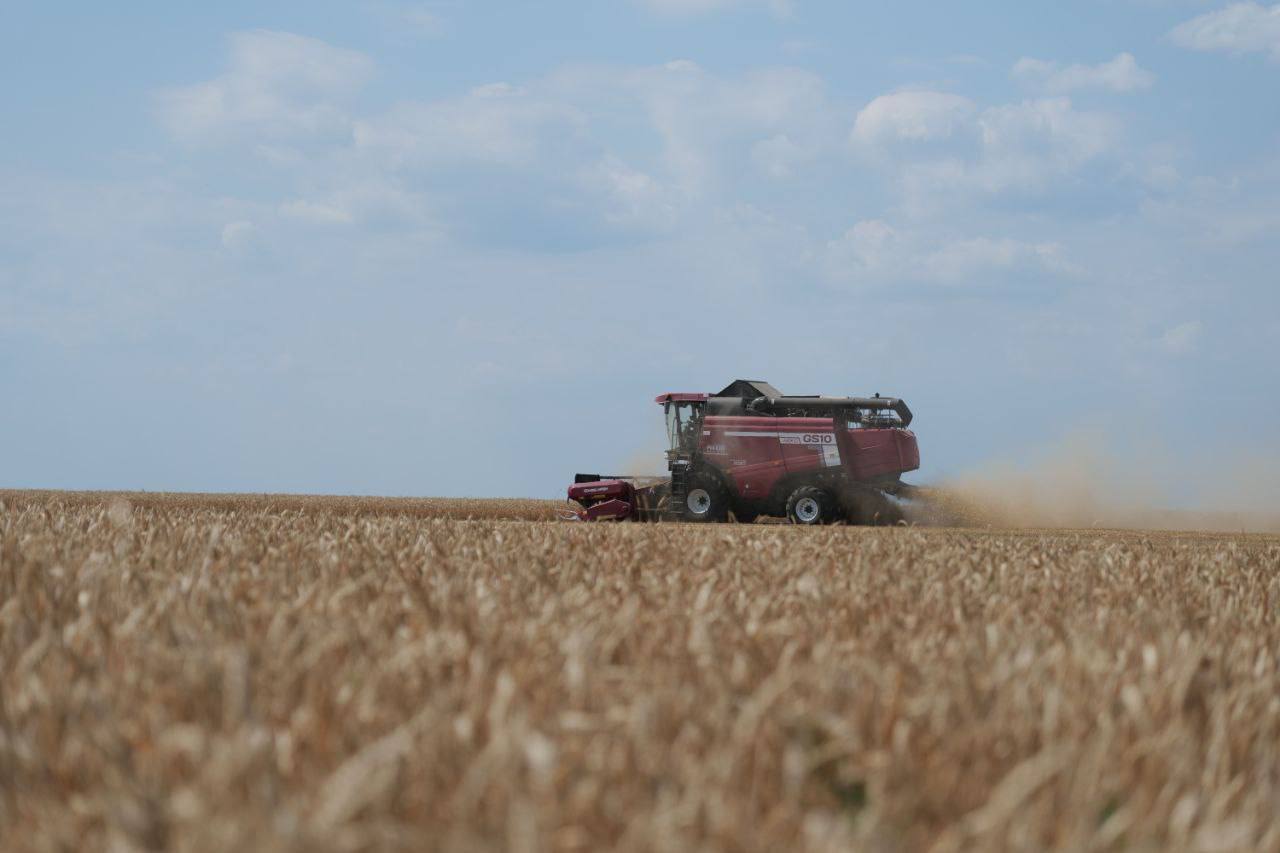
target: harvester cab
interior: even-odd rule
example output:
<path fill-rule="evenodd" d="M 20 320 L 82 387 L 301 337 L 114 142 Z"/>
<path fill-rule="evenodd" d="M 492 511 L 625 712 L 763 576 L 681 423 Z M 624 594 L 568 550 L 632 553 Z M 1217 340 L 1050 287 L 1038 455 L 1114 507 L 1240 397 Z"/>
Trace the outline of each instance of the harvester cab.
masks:
<path fill-rule="evenodd" d="M 750 521 L 761 515 L 783 516 L 799 524 L 891 522 L 899 518 L 897 496 L 909 489 L 899 476 L 920 466 L 915 435 L 908 429 L 913 416 L 903 400 L 876 395 L 869 398 L 784 395 L 767 382 L 738 379 L 717 394 L 669 393 L 655 398 L 664 408 L 668 437 L 667 458 L 669 477 L 663 480 L 578 475 L 568 497 L 576 504 L 575 516 L 584 519 L 680 520 L 693 522 Z"/>
<path fill-rule="evenodd" d="M 668 452 L 668 461 L 681 457 L 691 457 L 697 448 L 705 402 L 705 400 L 669 400 L 664 403 L 664 408 L 669 445 Z"/>

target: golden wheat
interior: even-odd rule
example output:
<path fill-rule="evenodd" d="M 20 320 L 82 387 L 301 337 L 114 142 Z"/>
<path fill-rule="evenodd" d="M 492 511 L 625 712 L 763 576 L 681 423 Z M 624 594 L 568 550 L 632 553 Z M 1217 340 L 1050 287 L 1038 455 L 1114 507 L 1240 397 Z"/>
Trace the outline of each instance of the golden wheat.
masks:
<path fill-rule="evenodd" d="M 506 849 L 1280 849 L 1280 540 L 1274 537 L 1085 532 L 587 524 L 495 519 L 553 517 L 552 502 L 0 493 L 0 847 L 6 850 L 131 849 L 217 850 Z"/>

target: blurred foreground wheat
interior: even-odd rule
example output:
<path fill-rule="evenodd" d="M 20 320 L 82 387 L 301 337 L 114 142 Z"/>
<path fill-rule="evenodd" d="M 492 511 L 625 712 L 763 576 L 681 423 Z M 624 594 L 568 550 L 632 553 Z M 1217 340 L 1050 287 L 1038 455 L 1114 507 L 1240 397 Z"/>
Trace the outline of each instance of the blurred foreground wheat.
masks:
<path fill-rule="evenodd" d="M 481 520 L 552 512 L 540 501 L 469 506 L 429 501 L 1 494 L 0 543 L 0 850 L 716 849 L 1280 849 L 1280 538 L 1167 534 L 590 524 Z"/>

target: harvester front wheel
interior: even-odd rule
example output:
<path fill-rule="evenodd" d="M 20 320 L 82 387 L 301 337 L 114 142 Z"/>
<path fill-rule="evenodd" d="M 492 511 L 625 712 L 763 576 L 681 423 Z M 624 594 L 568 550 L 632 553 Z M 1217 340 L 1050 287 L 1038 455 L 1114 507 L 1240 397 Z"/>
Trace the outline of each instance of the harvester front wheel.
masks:
<path fill-rule="evenodd" d="M 702 523 L 724 522 L 728 517 L 728 496 L 719 479 L 709 474 L 697 472 L 690 476 L 683 506 L 678 507 L 686 521 Z"/>
<path fill-rule="evenodd" d="M 820 488 L 812 486 L 805 486 L 796 489 L 788 499 L 786 509 L 788 519 L 794 524 L 807 525 L 815 525 L 830 524 L 838 520 L 838 503 L 831 494 Z"/>

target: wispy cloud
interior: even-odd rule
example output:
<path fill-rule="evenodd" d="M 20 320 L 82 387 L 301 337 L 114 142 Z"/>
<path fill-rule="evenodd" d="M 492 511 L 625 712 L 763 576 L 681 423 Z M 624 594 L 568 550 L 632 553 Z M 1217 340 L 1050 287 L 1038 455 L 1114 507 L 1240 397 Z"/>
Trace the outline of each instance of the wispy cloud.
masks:
<path fill-rule="evenodd" d="M 303 135 L 343 133 L 349 130 L 349 120 L 340 105 L 367 82 L 373 73 L 373 61 L 366 55 L 293 33 L 258 30 L 231 35 L 227 72 L 207 82 L 168 89 L 159 94 L 160 119 L 177 136 L 193 142 L 247 134 L 265 142 Z"/>
<path fill-rule="evenodd" d="M 414 5 L 401 8 L 398 17 L 400 22 L 412 33 L 419 36 L 431 38 L 438 37 L 444 34 L 446 30 L 445 20 L 435 9 L 424 5 Z"/>
<path fill-rule="evenodd" d="M 1042 98 L 981 108 L 972 100 L 944 92 L 910 91 L 878 96 L 858 113 L 850 138 L 856 150 L 871 158 L 882 173 L 897 176 L 906 194 L 905 203 L 915 210 L 936 207 L 949 197 L 974 193 L 1041 192 L 1114 148 L 1118 134 L 1115 120 L 1102 113 L 1077 109 L 1067 97 Z"/>
<path fill-rule="evenodd" d="M 1220 51 L 1238 54 L 1254 52 L 1269 52 L 1273 58 L 1280 61 L 1280 4 L 1267 7 L 1251 1 L 1231 5 L 1219 10 L 1201 15 L 1178 26 L 1169 34 L 1173 42 L 1182 47 L 1199 51 Z"/>
<path fill-rule="evenodd" d="M 853 141 L 863 144 L 878 144 L 897 141 L 926 141 L 950 137 L 968 122 L 977 111 L 974 103 L 967 98 L 952 94 L 932 91 L 905 91 L 880 96 L 871 101 L 858 113 L 852 132 Z"/>
<path fill-rule="evenodd" d="M 823 255 L 823 273 L 833 282 L 854 285 L 882 285 L 913 282 L 983 290 L 1016 274 L 1035 281 L 1047 273 L 1057 275 L 1070 273 L 1074 268 L 1064 259 L 1061 245 L 1049 242 L 1030 242 L 1009 237 L 975 236 L 945 236 L 925 230 L 896 227 L 881 220 L 866 220 L 857 223 L 838 238 L 827 243 Z"/>
<path fill-rule="evenodd" d="M 765 7 L 778 17 L 788 17 L 794 13 L 797 0 L 638 0 L 645 6 L 657 13 L 668 16 L 695 16 L 735 7 L 755 5 Z"/>
<path fill-rule="evenodd" d="M 1094 65 L 1074 64 L 1063 67 L 1060 63 L 1025 57 L 1019 60 L 1012 69 L 1013 76 L 1018 80 L 1047 92 L 1059 94 L 1088 89 L 1100 89 L 1120 93 L 1130 93 L 1150 88 L 1155 83 L 1155 75 L 1140 67 L 1133 55 L 1128 53 L 1121 53 L 1109 61 Z"/>
<path fill-rule="evenodd" d="M 1160 345 L 1163 350 L 1174 355 L 1180 355 L 1192 352 L 1198 345 L 1203 329 L 1203 324 L 1197 320 L 1180 323 L 1166 330 L 1161 336 Z"/>

